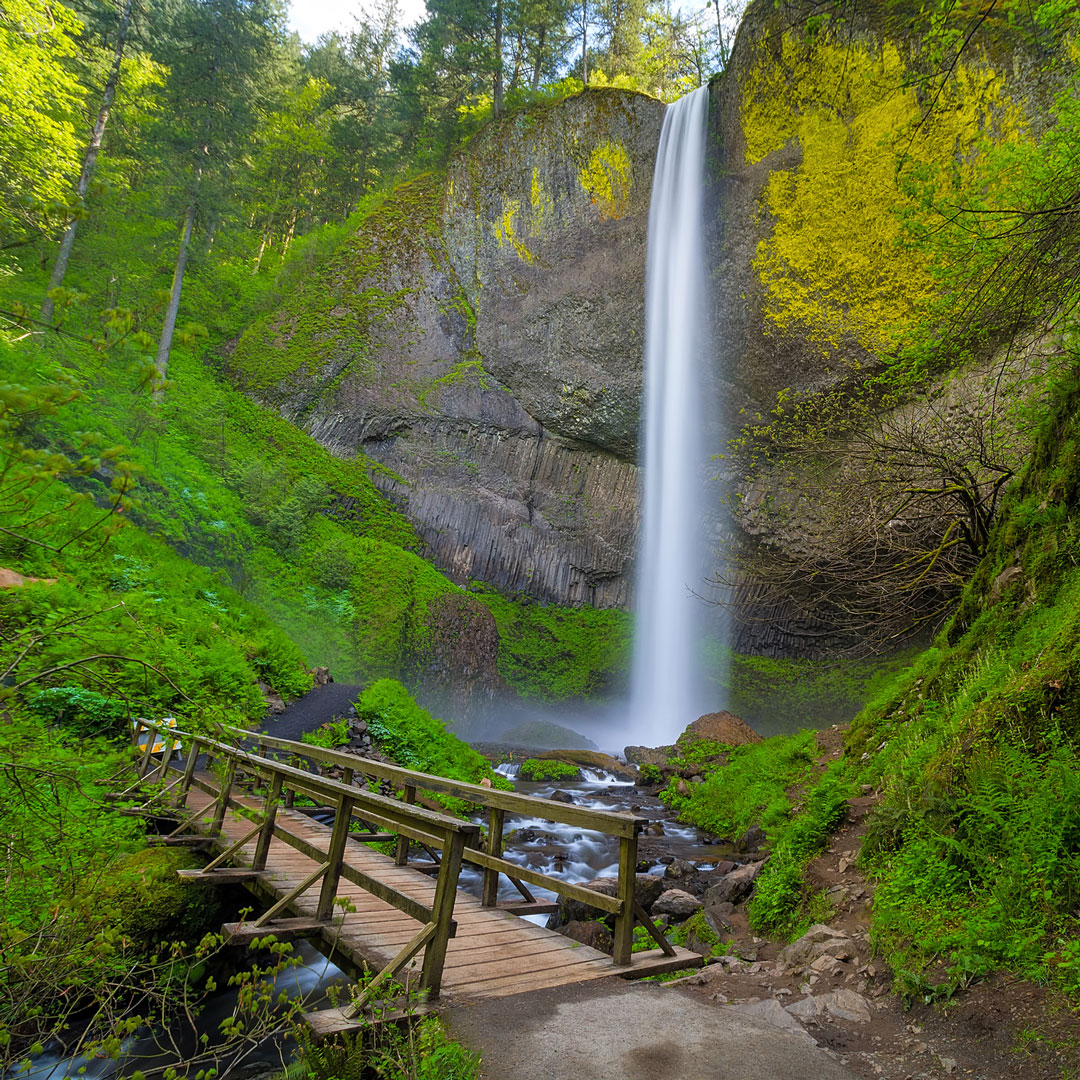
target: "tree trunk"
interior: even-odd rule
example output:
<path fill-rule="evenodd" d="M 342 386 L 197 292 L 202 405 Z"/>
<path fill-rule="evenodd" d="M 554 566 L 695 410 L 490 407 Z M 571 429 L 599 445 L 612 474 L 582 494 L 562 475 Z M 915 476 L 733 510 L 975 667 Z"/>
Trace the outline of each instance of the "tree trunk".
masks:
<path fill-rule="evenodd" d="M 163 395 L 163 384 L 167 376 L 169 359 L 184 277 L 190 246 L 196 207 L 193 199 L 189 204 L 185 215 L 180 244 L 176 261 L 171 291 L 156 358 L 156 366 L 159 385 L 154 392 L 155 399 L 160 400 Z"/>
<path fill-rule="evenodd" d="M 261 240 L 254 263 L 253 276 L 257 276 L 260 268 L 262 258 L 269 239 L 268 233 L 268 229 L 264 229 L 262 233 Z"/>
<path fill-rule="evenodd" d="M 503 0 L 496 0 L 495 17 L 495 60 L 493 98 L 493 116 L 498 119 L 503 113 Z"/>
<path fill-rule="evenodd" d="M 582 81 L 587 87 L 588 81 L 587 54 L 587 0 L 582 0 Z"/>
<path fill-rule="evenodd" d="M 532 77 L 531 88 L 534 93 L 538 92 L 539 87 L 543 57 L 543 50 L 546 32 L 546 26 L 540 26 Z"/>
<path fill-rule="evenodd" d="M 90 184 L 119 79 L 133 4 L 133 0 L 124 0 L 113 61 L 104 90 L 98 115 L 84 159 L 76 190 L 79 199 L 84 198 Z M 65 230 L 50 278 L 48 292 L 62 285 L 73 248 L 78 224 L 77 219 L 72 219 Z M 43 323 L 51 324 L 54 314 L 54 300 L 47 294 L 42 304 L 40 317 Z"/>

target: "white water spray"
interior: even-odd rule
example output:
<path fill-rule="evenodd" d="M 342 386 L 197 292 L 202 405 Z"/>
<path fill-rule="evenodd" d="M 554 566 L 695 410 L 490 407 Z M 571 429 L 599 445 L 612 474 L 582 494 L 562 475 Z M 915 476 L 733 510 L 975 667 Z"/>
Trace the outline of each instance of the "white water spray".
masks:
<path fill-rule="evenodd" d="M 629 738 L 652 745 L 671 742 L 708 707 L 700 657 L 704 610 L 699 595 L 708 571 L 703 509 L 706 456 L 704 430 L 707 418 L 704 400 L 711 370 L 704 204 L 708 88 L 702 87 L 669 106 L 665 113 L 655 168 L 648 230 L 644 420 L 644 497 L 638 559 L 637 607 Z"/>

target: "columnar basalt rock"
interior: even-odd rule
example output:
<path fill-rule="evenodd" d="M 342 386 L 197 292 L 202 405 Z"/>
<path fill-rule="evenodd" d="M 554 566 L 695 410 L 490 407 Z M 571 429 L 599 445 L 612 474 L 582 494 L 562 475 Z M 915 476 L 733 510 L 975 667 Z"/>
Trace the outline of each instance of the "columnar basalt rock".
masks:
<path fill-rule="evenodd" d="M 243 336 L 227 360 L 232 375 L 249 394 L 272 406 L 342 457 L 361 451 L 382 466 L 375 482 L 415 525 L 427 557 L 461 585 L 474 578 L 551 602 L 625 608 L 631 601 L 638 490 L 635 456 L 640 401 L 645 242 L 652 166 L 664 106 L 641 93 L 592 90 L 554 106 L 523 113 L 483 129 L 453 160 L 446 178 L 422 177 L 391 192 L 321 270 Z"/>

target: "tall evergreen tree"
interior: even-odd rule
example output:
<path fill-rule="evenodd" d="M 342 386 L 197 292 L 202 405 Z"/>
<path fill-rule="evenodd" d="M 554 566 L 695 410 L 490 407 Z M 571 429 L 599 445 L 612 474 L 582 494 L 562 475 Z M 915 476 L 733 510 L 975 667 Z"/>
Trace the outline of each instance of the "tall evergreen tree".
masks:
<path fill-rule="evenodd" d="M 120 77 L 132 14 L 133 0 L 121 0 L 114 52 L 89 143 L 84 154 L 82 167 L 76 187 L 76 198 L 79 209 L 86 196 L 91 182 Z M 73 249 L 79 220 L 78 212 L 70 216 L 51 272 L 48 290 L 42 304 L 40 318 L 46 324 L 51 323 L 54 312 L 54 301 L 52 291 L 62 286 Z"/>
<path fill-rule="evenodd" d="M 165 87 L 162 129 L 166 167 L 175 178 L 171 194 L 182 220 L 171 289 L 156 356 L 158 382 L 165 381 L 194 227 L 200 219 L 212 225 L 220 220 L 235 189 L 235 174 L 246 162 L 270 87 L 283 37 L 283 10 L 276 0 L 185 0 L 173 10 L 162 58 L 171 71 Z"/>

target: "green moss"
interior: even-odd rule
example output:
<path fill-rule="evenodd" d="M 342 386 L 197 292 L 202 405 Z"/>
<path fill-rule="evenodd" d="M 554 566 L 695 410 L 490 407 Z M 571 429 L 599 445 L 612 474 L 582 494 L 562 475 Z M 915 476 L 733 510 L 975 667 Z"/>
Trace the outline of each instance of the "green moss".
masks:
<path fill-rule="evenodd" d="M 424 650 L 431 637 L 426 621 L 430 603 L 441 596 L 457 590 L 456 586 L 424 560 L 395 546 L 376 541 L 361 540 L 355 547 L 357 559 L 352 581 L 351 595 L 355 611 L 354 627 L 360 672 L 367 678 L 402 675 L 404 665 Z"/>
<path fill-rule="evenodd" d="M 574 608 L 540 604 L 525 598 L 516 601 L 502 596 L 480 583 L 473 583 L 469 589 L 494 615 L 500 636 L 499 673 L 521 696 L 540 701 L 565 701 L 577 698 L 602 697 L 618 688 L 627 669 L 631 647 L 632 617 L 627 613 L 612 609 Z"/>
<path fill-rule="evenodd" d="M 905 241 L 913 220 L 929 220 L 932 211 L 906 179 L 936 174 L 938 184 L 954 195 L 979 182 L 980 153 L 990 144 L 1023 138 L 1021 110 L 1008 99 L 1001 76 L 987 67 L 958 63 L 936 109 L 927 117 L 898 46 L 888 41 L 876 47 L 823 34 L 811 42 L 791 29 L 782 35 L 778 56 L 771 43 L 760 47 L 742 89 L 741 118 L 748 162 L 754 163 L 794 141 L 802 152 L 798 166 L 771 172 L 761 206 L 773 224 L 771 234 L 760 242 L 754 264 L 764 287 L 767 331 L 797 333 L 817 343 L 824 353 L 852 339 L 870 351 L 889 349 L 936 296 L 936 281 L 923 251 Z"/>
<path fill-rule="evenodd" d="M 586 165 L 580 169 L 578 179 L 583 189 L 588 193 L 593 204 L 605 219 L 615 219 L 625 216 L 629 209 L 631 194 L 631 173 L 630 160 L 626 150 L 621 144 L 608 141 L 596 146 L 590 154 Z"/>
<path fill-rule="evenodd" d="M 731 749 L 724 763 L 710 769 L 702 783 L 685 786 L 686 795 L 679 795 L 679 782 L 674 777 L 660 798 L 679 814 L 680 819 L 715 835 L 735 839 L 753 824 L 774 831 L 788 821 L 792 809 L 788 789 L 806 780 L 817 754 L 815 738 L 813 731 L 805 731 L 793 736 L 778 736 Z"/>
<path fill-rule="evenodd" d="M 522 780 L 535 782 L 550 781 L 570 781 L 580 779 L 580 772 L 578 768 L 571 764 L 556 760 L 540 760 L 533 757 L 522 762 L 520 769 L 520 776 Z"/>
<path fill-rule="evenodd" d="M 219 931 L 221 912 L 219 893 L 212 887 L 187 883 L 179 877 L 177 871 L 201 866 L 200 862 L 192 853 L 164 848 L 147 848 L 121 859 L 110 867 L 108 873 L 85 884 L 87 891 L 83 901 L 92 901 L 99 911 L 112 913 L 110 920 L 120 932 L 147 946 L 160 941 L 198 941 L 205 933 Z"/>
<path fill-rule="evenodd" d="M 327 392 L 346 375 L 362 377 L 376 372 L 369 346 L 373 329 L 391 318 L 405 326 L 412 325 L 407 301 L 412 292 L 401 285 L 401 262 L 424 250 L 435 254 L 443 178 L 440 174 L 428 173 L 401 183 L 378 202 L 363 208 L 349 220 L 353 233 L 341 243 L 325 267 L 287 296 L 277 311 L 258 320 L 242 337 L 229 359 L 230 367 L 248 390 L 265 390 L 304 370 L 313 378 L 330 368 L 335 373 Z"/>

